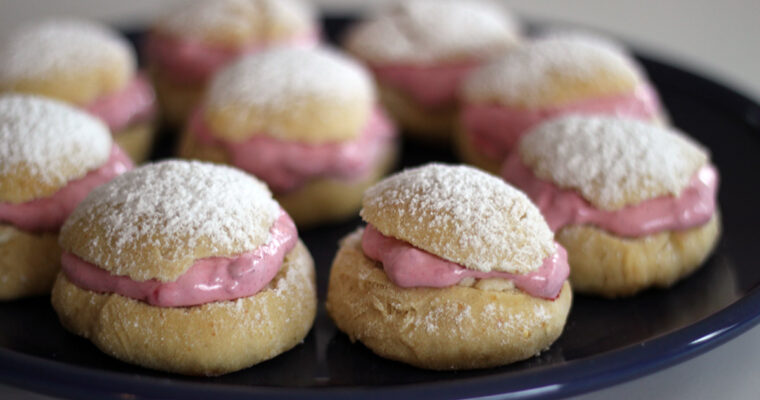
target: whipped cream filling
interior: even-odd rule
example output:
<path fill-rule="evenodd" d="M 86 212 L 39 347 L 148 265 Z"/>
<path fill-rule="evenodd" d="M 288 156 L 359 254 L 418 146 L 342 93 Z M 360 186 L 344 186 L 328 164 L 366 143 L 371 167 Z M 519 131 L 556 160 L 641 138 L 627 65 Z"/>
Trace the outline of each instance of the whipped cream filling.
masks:
<path fill-rule="evenodd" d="M 117 276 L 68 252 L 62 254 L 62 269 L 68 279 L 80 288 L 100 293 L 114 293 L 160 307 L 176 307 L 191 306 L 252 296 L 261 291 L 278 273 L 286 256 L 297 244 L 298 236 L 295 224 L 286 212 L 281 209 L 280 214 L 271 227 L 269 240 L 255 250 L 231 257 L 210 257 L 197 260 L 186 272 L 173 282 L 161 282 L 157 280 L 137 281 L 125 276 Z"/>
<path fill-rule="evenodd" d="M 317 30 L 312 30 L 289 38 L 271 42 L 253 42 L 241 47 L 237 47 L 214 45 L 194 39 L 177 37 L 165 34 L 153 32 L 149 35 L 146 45 L 146 53 L 149 60 L 161 68 L 164 72 L 163 76 L 177 84 L 199 85 L 203 84 L 214 75 L 217 70 L 242 55 L 258 52 L 274 46 L 315 47 L 319 42 L 319 34 Z"/>
<path fill-rule="evenodd" d="M 190 129 L 202 145 L 220 144 L 229 152 L 232 164 L 264 180 L 275 193 L 285 193 L 299 188 L 314 178 L 327 177 L 349 180 L 362 178 L 371 172 L 372 168 L 392 143 L 396 133 L 393 125 L 385 114 L 377 107 L 371 115 L 358 137 L 351 141 L 316 144 L 309 144 L 277 139 L 265 134 L 257 134 L 242 143 L 233 143 L 217 138 L 202 118 L 203 112 L 199 108 L 192 117 Z"/>
<path fill-rule="evenodd" d="M 456 263 L 449 261 L 417 248 L 406 242 L 382 234 L 369 223 L 362 234 L 362 250 L 368 258 L 380 262 L 388 278 L 397 286 L 406 288 L 421 287 L 441 288 L 454 286 L 463 279 L 469 277 L 480 279 L 498 278 L 511 280 L 517 288 L 534 297 L 549 299 L 557 298 L 569 273 L 569 269 L 566 250 L 560 245 L 555 243 L 557 251 L 552 255 L 546 258 L 539 268 L 527 274 L 522 275 L 499 271 L 485 272 L 468 269 Z"/>
<path fill-rule="evenodd" d="M 122 89 L 116 92 L 102 96 L 85 106 L 85 110 L 104 121 L 112 133 L 117 133 L 133 124 L 150 120 L 155 116 L 157 109 L 155 94 L 149 80 L 142 74 L 138 74 Z"/>
<path fill-rule="evenodd" d="M 557 107 L 533 108 L 521 108 L 492 104 L 469 104 L 464 106 L 461 118 L 462 127 L 476 150 L 489 159 L 500 162 L 515 148 L 520 138 L 532 128 L 544 121 L 558 116 L 573 113 L 591 115 L 599 114 L 633 118 L 648 121 L 661 117 L 661 105 L 656 91 L 649 84 L 641 84 L 631 93 L 584 100 Z"/>
<path fill-rule="evenodd" d="M 426 108 L 433 109 L 451 108 L 456 105 L 460 86 L 465 77 L 482 62 L 476 61 L 471 61 L 452 64 L 446 64 L 425 66 L 405 65 L 380 65 L 370 66 L 379 81 L 404 93 L 410 97 L 417 103 Z"/>
<path fill-rule="evenodd" d="M 513 154 L 507 158 L 502 169 L 502 177 L 525 192 L 540 209 L 551 229 L 555 232 L 567 225 L 584 224 L 592 225 L 619 236 L 628 237 L 639 237 L 665 231 L 682 230 L 700 226 L 708 222 L 715 212 L 718 181 L 718 171 L 711 165 L 705 165 L 696 172 L 685 189 L 677 196 L 662 196 L 614 211 L 607 211 L 596 208 L 575 191 L 570 189 L 563 189 L 550 182 L 539 179 L 521 160 L 518 154 Z"/>
<path fill-rule="evenodd" d="M 49 197 L 41 198 L 18 204 L 0 202 L 0 222 L 8 223 L 23 231 L 34 232 L 57 232 L 65 220 L 78 204 L 96 187 L 133 168 L 133 164 L 129 158 L 118 146 L 113 144 L 109 158 L 104 165 L 87 173 L 84 177 L 70 181 L 63 187 Z"/>

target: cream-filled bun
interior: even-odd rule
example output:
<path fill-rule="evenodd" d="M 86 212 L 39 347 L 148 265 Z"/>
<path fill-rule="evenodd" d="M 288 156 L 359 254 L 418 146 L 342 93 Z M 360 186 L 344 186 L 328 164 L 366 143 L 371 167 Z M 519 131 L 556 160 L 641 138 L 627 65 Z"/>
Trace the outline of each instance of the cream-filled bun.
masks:
<path fill-rule="evenodd" d="M 527 194 L 539 207 L 562 245 L 567 249 L 571 270 L 571 280 L 576 291 L 612 297 L 630 295 L 652 286 L 667 287 L 695 270 L 709 256 L 719 237 L 720 226 L 716 200 L 718 175 L 706 151 L 699 145 L 678 131 L 641 121 L 604 116 L 588 116 L 570 115 L 543 123 L 527 134 L 502 168 L 502 176 Z"/>
<path fill-rule="evenodd" d="M 455 119 L 459 86 L 468 73 L 486 61 L 516 47 L 521 39 L 518 24 L 508 11 L 492 2 L 457 0 L 413 0 L 398 3 L 376 16 L 356 25 L 346 37 L 345 47 L 370 67 L 378 82 L 382 101 L 391 114 L 408 133 L 419 139 L 446 144 Z"/>
<path fill-rule="evenodd" d="M 85 110 L 101 119 L 107 124 L 118 144 L 137 162 L 146 160 L 152 144 L 155 103 L 153 90 L 146 78 L 137 73 L 135 53 L 128 42 L 108 27 L 92 22 L 74 19 L 50 19 L 25 26 L 0 41 L 0 91 L 35 94 L 62 100 Z"/>
<path fill-rule="evenodd" d="M 310 329 L 316 313 L 316 293 L 313 261 L 308 251 L 299 239 L 293 222 L 274 200 L 264 184 L 237 169 L 204 163 L 170 160 L 138 168 L 93 191 L 72 214 L 61 231 L 62 267 L 52 291 L 52 304 L 65 328 L 90 340 L 105 353 L 127 362 L 150 368 L 189 375 L 217 375 L 235 371 L 274 357 L 301 342 Z"/>
<path fill-rule="evenodd" d="M 393 175 L 370 188 L 365 194 L 361 215 L 368 225 L 342 240 L 331 270 L 326 307 L 337 326 L 353 340 L 360 341 L 378 355 L 428 369 L 470 369 L 497 366 L 528 358 L 548 348 L 561 335 L 571 303 L 572 295 L 567 278 L 567 260 L 563 249 L 554 242 L 552 233 L 538 210 L 525 195 L 493 176 L 470 167 L 430 164 Z"/>
<path fill-rule="evenodd" d="M 456 148 L 462 160 L 497 174 L 502 161 L 516 146 L 522 136 L 539 123 L 569 113 L 614 115 L 649 121 L 659 121 L 664 118 L 658 95 L 637 63 L 618 46 L 608 40 L 584 34 L 568 33 L 539 38 L 473 72 L 466 81 L 460 94 L 462 105 L 456 137 Z"/>
<path fill-rule="evenodd" d="M 325 48 L 304 49 L 281 48 L 243 57 L 220 72 L 214 79 L 200 106 L 195 112 L 180 144 L 179 156 L 235 165 L 266 182 L 282 205 L 300 226 L 335 220 L 354 215 L 360 206 L 362 192 L 375 182 L 391 168 L 397 152 L 394 127 L 376 103 L 373 82 L 365 69 L 353 60 L 338 52 Z"/>
<path fill-rule="evenodd" d="M 146 42 L 146 57 L 166 121 L 175 126 L 182 126 L 200 99 L 207 83 L 220 68 L 242 55 L 277 46 L 312 47 L 319 41 L 319 30 L 314 9 L 308 3 L 298 0 L 196 0 L 170 10 L 153 24 Z"/>
<path fill-rule="evenodd" d="M 0 96 L 0 296 L 1 300 L 48 293 L 60 265 L 60 250 L 57 243 L 59 228 L 75 207 L 92 189 L 131 168 L 131 162 L 118 146 L 113 143 L 107 128 L 102 122 L 79 110 L 57 101 L 29 95 L 6 94 Z"/>

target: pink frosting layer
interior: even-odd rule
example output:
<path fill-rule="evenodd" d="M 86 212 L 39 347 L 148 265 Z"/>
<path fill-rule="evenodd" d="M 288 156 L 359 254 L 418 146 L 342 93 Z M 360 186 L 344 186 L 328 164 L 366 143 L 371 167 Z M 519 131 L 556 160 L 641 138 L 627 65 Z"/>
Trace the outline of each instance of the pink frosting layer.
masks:
<path fill-rule="evenodd" d="M 571 224 L 590 224 L 619 236 L 628 237 L 638 237 L 671 230 L 682 230 L 702 225 L 710 220 L 715 212 L 718 177 L 716 169 L 710 165 L 703 166 L 692 178 L 688 186 L 677 196 L 663 196 L 644 201 L 638 204 L 614 211 L 599 210 L 573 190 L 562 189 L 552 183 L 539 179 L 520 159 L 519 155 L 515 154 L 507 158 L 502 170 L 502 177 L 525 192 L 541 210 L 550 227 L 554 231 Z"/>
<path fill-rule="evenodd" d="M 431 66 L 397 65 L 378 65 L 371 68 L 379 81 L 407 94 L 416 102 L 426 108 L 432 109 L 452 107 L 456 104 L 460 85 L 463 80 L 481 62 L 471 61 L 462 63 Z"/>
<path fill-rule="evenodd" d="M 148 59 L 162 69 L 165 77 L 178 84 L 204 84 L 218 69 L 242 55 L 253 53 L 275 46 L 287 46 L 310 47 L 317 45 L 319 41 L 319 33 L 315 30 L 291 38 L 270 43 L 254 42 L 242 47 L 226 47 L 211 45 L 198 40 L 187 38 L 182 38 L 156 33 L 149 35 L 145 48 Z"/>
<path fill-rule="evenodd" d="M 552 256 L 548 257 L 538 269 L 530 273 L 521 275 L 504 272 L 484 272 L 468 269 L 458 264 L 441 258 L 395 238 L 383 235 L 370 223 L 365 229 L 362 238 L 362 248 L 365 255 L 371 259 L 381 262 L 386 273 L 390 280 L 399 287 L 451 287 L 467 277 L 482 279 L 497 278 L 512 280 L 517 288 L 535 297 L 550 299 L 556 299 L 569 273 L 569 269 L 566 250 L 560 245 L 555 243 L 557 250 Z"/>
<path fill-rule="evenodd" d="M 100 97 L 85 107 L 88 112 L 104 121 L 113 133 L 117 133 L 135 123 L 139 122 L 148 121 L 154 117 L 157 109 L 155 95 L 153 89 L 148 80 L 143 74 L 138 74 L 120 91 Z"/>
<path fill-rule="evenodd" d="M 110 156 L 106 163 L 100 167 L 87 173 L 84 177 L 70 181 L 51 196 L 17 204 L 0 202 L 0 222 L 9 223 L 19 229 L 31 232 L 57 232 L 65 220 L 74 209 L 89 193 L 94 188 L 133 168 L 133 164 L 129 158 L 115 143 L 112 147 Z"/>
<path fill-rule="evenodd" d="M 264 134 L 258 134 L 241 143 L 232 143 L 215 138 L 214 134 L 203 120 L 201 110 L 197 110 L 191 120 L 191 130 L 201 143 L 208 145 L 220 144 L 226 148 L 230 155 L 233 164 L 265 181 L 276 194 L 295 190 L 314 178 L 323 177 L 333 177 L 347 180 L 361 178 L 371 171 L 377 160 L 388 147 L 395 137 L 395 129 L 389 118 L 377 107 L 356 140 L 321 144 L 308 144 L 277 139 Z"/>
<path fill-rule="evenodd" d="M 654 120 L 661 115 L 660 101 L 654 88 L 647 84 L 641 84 L 632 93 L 591 99 L 572 103 L 564 106 L 541 108 L 516 108 L 490 104 L 470 104 L 465 106 L 461 118 L 462 127 L 469 136 L 474 148 L 487 157 L 497 162 L 502 161 L 517 144 L 520 138 L 539 123 L 558 116 L 572 113 L 585 114 L 608 114 L 644 120 Z"/>
<path fill-rule="evenodd" d="M 286 212 L 282 211 L 271 228 L 269 241 L 255 250 L 232 257 L 212 257 L 196 260 L 194 264 L 174 282 L 163 282 L 152 280 L 139 282 L 125 276 L 116 276 L 68 252 L 62 254 L 62 269 L 71 282 L 81 288 L 100 293 L 115 293 L 160 307 L 174 307 L 191 306 L 252 296 L 264 288 L 276 275 L 283 263 L 286 254 L 294 248 L 298 239 L 297 231 L 294 223 Z"/>

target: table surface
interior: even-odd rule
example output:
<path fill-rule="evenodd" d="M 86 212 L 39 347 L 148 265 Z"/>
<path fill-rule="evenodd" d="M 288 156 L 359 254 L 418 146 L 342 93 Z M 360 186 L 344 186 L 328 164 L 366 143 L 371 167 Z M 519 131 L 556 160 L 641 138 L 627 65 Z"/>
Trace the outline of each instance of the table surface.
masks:
<path fill-rule="evenodd" d="M 576 0 L 572 2 L 558 2 L 554 0 L 515 0 L 505 2 L 522 16 L 541 21 L 560 21 L 595 29 L 612 34 L 662 59 L 716 79 L 756 99 L 760 99 L 760 26 L 756 21 L 760 11 L 760 2 L 753 0 L 726 0 L 719 3 L 707 0 L 673 0 L 665 2 L 611 2 L 603 0 Z M 662 371 L 625 383 L 579 396 L 574 399 L 674 399 L 755 398 L 760 390 L 760 380 L 755 379 L 760 371 L 760 327 L 755 327 L 737 338 L 707 353 Z M 186 0 L 131 0 L 127 2 L 120 0 L 3 0 L 0 4 L 0 36 L 29 20 L 50 15 L 76 15 L 97 19 L 120 26 L 144 25 L 163 8 Z M 389 1 L 314 0 L 328 12 L 344 12 L 379 6 Z M 0 398 L 36 400 L 50 398 L 0 384 Z"/>

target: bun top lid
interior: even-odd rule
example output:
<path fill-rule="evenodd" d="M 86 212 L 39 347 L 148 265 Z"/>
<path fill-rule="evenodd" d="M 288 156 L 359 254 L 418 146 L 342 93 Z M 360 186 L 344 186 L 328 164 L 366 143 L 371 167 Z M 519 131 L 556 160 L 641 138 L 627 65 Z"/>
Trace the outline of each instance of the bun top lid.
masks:
<path fill-rule="evenodd" d="M 545 259 L 556 251 L 552 233 L 540 212 L 524 194 L 497 177 L 468 166 L 453 166 L 441 164 L 429 164 L 424 166 L 406 170 L 383 180 L 366 191 L 363 199 L 362 218 L 385 235 L 399 239 L 442 258 L 459 264 L 467 268 L 484 272 L 499 271 L 521 274 L 528 273 L 540 267 Z"/>
<path fill-rule="evenodd" d="M 677 196 L 689 183 L 693 175 L 708 162 L 708 154 L 704 148 L 680 132 L 650 123 L 607 116 L 591 116 L 569 115 L 543 123 L 523 137 L 518 150 L 522 161 L 541 179 L 550 181 L 561 187 L 573 189 L 597 208 L 604 210 L 615 210 L 660 196 L 671 195 Z"/>
<path fill-rule="evenodd" d="M 156 279 L 163 282 L 174 281 L 199 258 L 232 256 L 253 250 L 269 240 L 269 231 L 281 211 L 265 184 L 239 170 L 229 167 L 199 162 L 171 160 L 152 164 L 148 164 L 128 172 L 97 188 L 75 209 L 62 228 L 60 238 L 61 245 L 67 251 L 116 275 L 124 275 L 138 281 Z"/>

